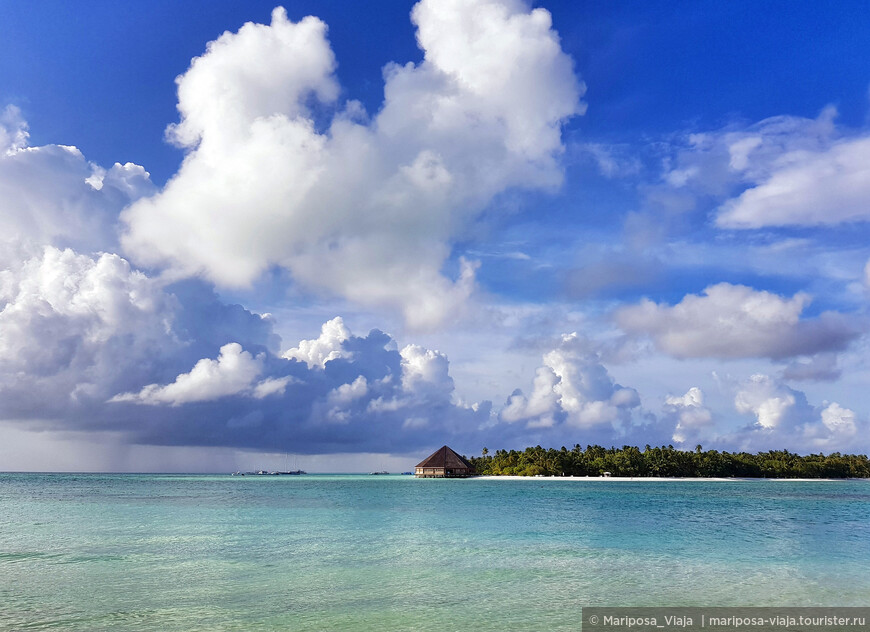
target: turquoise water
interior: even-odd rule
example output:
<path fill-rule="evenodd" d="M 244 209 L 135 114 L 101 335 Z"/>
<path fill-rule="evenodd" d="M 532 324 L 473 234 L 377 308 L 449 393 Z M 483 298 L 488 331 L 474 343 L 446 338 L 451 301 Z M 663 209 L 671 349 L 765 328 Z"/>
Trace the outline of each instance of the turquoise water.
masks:
<path fill-rule="evenodd" d="M 870 481 L 811 482 L 763 481 L 696 482 L 512 480 L 419 480 L 406 476 L 342 476 L 252 477 L 153 475 L 0 474 L 0 630 L 259 630 L 386 632 L 394 630 L 578 630 L 582 605 L 865 606 L 870 602 Z"/>

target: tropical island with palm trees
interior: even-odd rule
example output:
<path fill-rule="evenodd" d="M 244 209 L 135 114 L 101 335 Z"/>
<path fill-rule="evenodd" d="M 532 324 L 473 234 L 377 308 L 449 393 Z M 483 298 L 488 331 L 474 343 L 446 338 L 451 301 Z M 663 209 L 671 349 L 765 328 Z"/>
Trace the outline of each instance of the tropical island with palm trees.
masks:
<path fill-rule="evenodd" d="M 631 446 L 605 448 L 599 445 L 582 446 L 576 443 L 573 448 L 546 449 L 539 446 L 529 447 L 522 451 L 501 449 L 492 454 L 484 447 L 481 456 L 468 458 L 478 475 L 497 476 L 649 477 L 710 478 L 794 478 L 811 479 L 870 478 L 870 460 L 867 456 L 840 453 L 799 455 L 787 450 L 774 450 L 756 453 L 704 450 L 699 444 L 694 451 L 678 450 L 671 445 L 658 447 L 646 445 L 644 449 Z"/>

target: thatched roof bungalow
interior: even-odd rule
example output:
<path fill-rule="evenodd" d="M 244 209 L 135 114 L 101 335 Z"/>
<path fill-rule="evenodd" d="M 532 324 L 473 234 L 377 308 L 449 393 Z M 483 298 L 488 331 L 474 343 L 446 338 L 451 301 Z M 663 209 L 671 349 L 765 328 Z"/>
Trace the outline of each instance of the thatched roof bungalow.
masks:
<path fill-rule="evenodd" d="M 473 466 L 461 456 L 445 445 L 416 466 L 415 473 L 417 478 L 469 477 L 476 474 Z"/>

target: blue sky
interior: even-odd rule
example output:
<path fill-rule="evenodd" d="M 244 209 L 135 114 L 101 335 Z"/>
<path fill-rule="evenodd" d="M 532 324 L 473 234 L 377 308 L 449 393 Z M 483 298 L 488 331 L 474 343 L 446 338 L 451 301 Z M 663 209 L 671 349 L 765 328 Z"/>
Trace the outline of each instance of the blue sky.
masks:
<path fill-rule="evenodd" d="M 870 296 L 870 72 L 866 39 L 870 18 L 861 3 L 552 2 L 430 1 L 419 3 L 295 2 L 282 11 L 267 3 L 7 3 L 0 6 L 0 425 L 0 469 L 218 470 L 277 465 L 297 453 L 310 470 L 402 468 L 445 442 L 470 455 L 484 447 L 657 444 L 730 450 L 868 451 L 867 301 Z"/>

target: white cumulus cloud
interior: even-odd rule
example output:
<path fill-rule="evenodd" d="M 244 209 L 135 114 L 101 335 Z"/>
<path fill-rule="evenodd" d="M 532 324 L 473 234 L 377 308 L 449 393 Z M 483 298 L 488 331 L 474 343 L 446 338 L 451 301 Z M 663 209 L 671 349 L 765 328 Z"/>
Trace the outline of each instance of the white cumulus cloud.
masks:
<path fill-rule="evenodd" d="M 758 291 L 746 286 L 720 283 L 706 288 L 702 295 L 687 295 L 675 305 L 658 304 L 645 298 L 637 305 L 620 308 L 616 313 L 617 323 L 627 332 L 650 336 L 660 350 L 680 358 L 705 357 L 731 358 L 758 357 L 782 358 L 841 350 L 856 336 L 856 331 L 847 318 L 834 313 L 825 313 L 818 317 L 801 319 L 801 314 L 810 301 L 809 295 L 800 292 L 789 299 L 766 291 Z"/>
<path fill-rule="evenodd" d="M 449 375 L 449 361 L 445 355 L 437 351 L 427 349 L 419 345 L 406 345 L 401 351 L 402 386 L 406 391 L 421 395 L 436 395 L 441 396 L 452 393 L 454 386 L 453 380 Z"/>
<path fill-rule="evenodd" d="M 704 403 L 704 396 L 702 390 L 697 387 L 692 387 L 682 396 L 668 396 L 665 400 L 664 410 L 667 414 L 676 417 L 676 423 L 673 430 L 672 439 L 679 444 L 695 442 L 706 436 L 713 425 L 712 411 Z"/>
<path fill-rule="evenodd" d="M 838 404 L 837 402 L 833 402 L 823 409 L 821 413 L 822 424 L 832 433 L 839 435 L 851 436 L 856 434 L 857 430 L 855 412 Z"/>
<path fill-rule="evenodd" d="M 100 392 L 108 383 L 125 375 L 119 369 L 130 365 L 130 376 L 138 373 L 160 358 L 176 342 L 169 327 L 175 308 L 175 301 L 163 292 L 161 287 L 117 255 L 105 254 L 94 257 L 46 246 L 41 253 L 23 261 L 10 263 L 0 274 L 0 387 L 7 401 L 44 397 L 43 404 L 48 409 L 77 393 Z"/>
<path fill-rule="evenodd" d="M 628 421 L 630 417 L 630 411 L 641 404 L 636 390 L 617 385 L 600 360 L 599 355 L 590 349 L 587 341 L 574 333 L 564 335 L 558 348 L 552 350 L 543 355 L 543 365 L 537 369 L 531 394 L 527 397 L 519 389 L 513 393 L 500 413 L 500 419 L 507 423 L 525 422 L 529 427 L 551 427 L 561 424 L 582 428 L 589 428 L 602 425 L 617 426 Z"/>
<path fill-rule="evenodd" d="M 118 214 L 130 202 L 153 192 L 154 188 L 145 169 L 131 163 L 117 164 L 105 169 L 88 161 L 76 147 L 62 145 L 28 146 L 27 126 L 16 107 L 8 106 L 0 115 L 0 198 L 2 205 L 0 216 L 0 243 L 12 241 L 34 245 L 38 248 L 48 244 L 60 247 L 72 247 L 79 251 L 113 250 L 116 241 L 115 226 Z"/>
<path fill-rule="evenodd" d="M 752 376 L 742 384 L 735 397 L 735 407 L 738 412 L 744 414 L 751 414 L 755 416 L 757 427 L 764 429 L 775 429 L 779 427 L 789 412 L 796 404 L 795 391 L 765 375 L 757 374 Z"/>
<path fill-rule="evenodd" d="M 317 367 L 324 368 L 327 362 L 339 358 L 349 358 L 351 354 L 344 348 L 344 343 L 352 336 L 341 317 L 335 317 L 322 325 L 320 337 L 313 339 L 300 341 L 299 345 L 286 351 L 284 357 L 290 359 L 296 359 L 304 362 L 311 368 Z"/>
<path fill-rule="evenodd" d="M 221 347 L 218 359 L 206 358 L 199 360 L 190 372 L 178 375 L 174 382 L 163 386 L 152 384 L 145 386 L 137 393 L 125 393 L 117 395 L 110 400 L 114 402 L 134 402 L 144 404 L 169 404 L 176 406 L 187 403 L 205 401 L 246 392 L 252 387 L 254 381 L 262 372 L 264 358 L 262 354 L 255 357 L 243 350 L 239 343 L 229 343 Z"/>
<path fill-rule="evenodd" d="M 725 432 L 715 437 L 715 441 L 744 450 L 788 449 L 803 452 L 810 450 L 861 452 L 867 449 L 866 424 L 859 419 L 855 412 L 836 403 L 823 402 L 822 407 L 814 407 L 808 402 L 805 394 L 768 375 L 756 374 L 735 385 L 735 408 L 738 413 L 750 415 L 754 418 L 754 423 L 735 432 Z"/>
<path fill-rule="evenodd" d="M 117 423 L 104 403 L 119 392 L 138 392 L 145 384 L 164 383 L 207 353 L 213 353 L 226 342 L 230 329 L 233 336 L 260 351 L 271 347 L 273 335 L 270 322 L 240 307 L 221 304 L 215 295 L 194 282 L 169 288 L 161 281 L 149 277 L 115 254 L 84 255 L 71 250 L 46 246 L 34 254 L 8 260 L 0 272 L 0 419 L 52 419 L 75 428 Z M 259 396 L 280 392 L 288 382 L 261 384 Z"/>
<path fill-rule="evenodd" d="M 178 80 L 180 122 L 170 129 L 170 136 L 188 151 L 182 167 L 159 194 L 136 202 L 125 213 L 124 247 L 138 263 L 169 268 L 177 275 L 201 274 L 222 285 L 245 285 L 272 264 L 288 268 L 297 282 L 341 295 L 364 305 L 395 308 L 415 327 L 431 327 L 454 315 L 474 289 L 474 263 L 463 262 L 457 275 L 443 273 L 452 240 L 483 210 L 494 195 L 512 187 L 551 187 L 560 183 L 561 123 L 583 109 L 579 100 L 583 90 L 543 8 L 528 12 L 519 2 L 483 0 L 437 2 L 424 0 L 412 12 L 424 62 L 385 67 L 385 102 L 371 121 L 357 102 L 336 106 L 335 61 L 326 38 L 326 25 L 312 17 L 293 24 L 281 8 L 273 12 L 271 26 L 247 24 L 236 33 L 224 33 Z M 324 129 L 314 122 L 330 111 L 336 112 Z"/>

